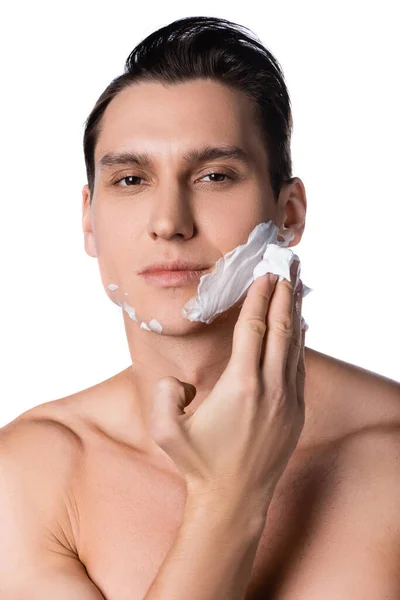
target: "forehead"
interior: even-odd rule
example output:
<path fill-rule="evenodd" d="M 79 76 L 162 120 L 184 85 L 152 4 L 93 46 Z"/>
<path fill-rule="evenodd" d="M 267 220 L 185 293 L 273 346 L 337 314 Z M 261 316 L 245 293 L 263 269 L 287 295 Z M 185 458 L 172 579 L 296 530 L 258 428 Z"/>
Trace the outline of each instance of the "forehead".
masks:
<path fill-rule="evenodd" d="M 143 82 L 129 86 L 117 94 L 107 107 L 103 116 L 101 129 L 95 151 L 95 164 L 106 153 L 116 149 L 140 148 L 156 156 L 172 150 L 182 151 L 194 145 L 219 144 L 237 145 L 257 153 L 263 152 L 263 146 L 258 126 L 254 118 L 254 106 L 251 100 L 244 94 L 212 80 L 196 80 L 167 86 L 158 82 Z"/>

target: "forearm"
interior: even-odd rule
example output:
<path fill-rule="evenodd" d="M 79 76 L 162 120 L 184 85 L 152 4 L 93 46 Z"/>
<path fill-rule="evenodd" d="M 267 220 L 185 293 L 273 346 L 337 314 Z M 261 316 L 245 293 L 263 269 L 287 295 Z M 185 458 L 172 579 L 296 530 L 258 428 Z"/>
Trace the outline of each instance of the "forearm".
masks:
<path fill-rule="evenodd" d="M 246 515 L 246 509 L 242 506 L 227 506 L 211 500 L 201 503 L 188 500 L 186 505 L 183 519 L 174 542 L 144 599 L 145 600 L 226 600 L 243 600 L 247 589 L 256 552 L 265 524 L 265 517 L 256 518 L 251 514 Z"/>

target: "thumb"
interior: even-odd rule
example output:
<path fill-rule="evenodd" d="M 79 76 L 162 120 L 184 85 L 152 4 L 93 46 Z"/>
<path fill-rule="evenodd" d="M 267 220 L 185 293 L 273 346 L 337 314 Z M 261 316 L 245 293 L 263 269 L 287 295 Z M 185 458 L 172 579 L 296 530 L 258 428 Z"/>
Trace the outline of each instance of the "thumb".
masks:
<path fill-rule="evenodd" d="M 160 379 L 155 383 L 153 404 L 151 416 L 151 431 L 154 439 L 169 433 L 180 416 L 186 416 L 184 412 L 184 408 L 189 405 L 196 395 L 196 387 L 189 383 L 183 382 L 176 378 L 171 376 L 167 376 Z"/>

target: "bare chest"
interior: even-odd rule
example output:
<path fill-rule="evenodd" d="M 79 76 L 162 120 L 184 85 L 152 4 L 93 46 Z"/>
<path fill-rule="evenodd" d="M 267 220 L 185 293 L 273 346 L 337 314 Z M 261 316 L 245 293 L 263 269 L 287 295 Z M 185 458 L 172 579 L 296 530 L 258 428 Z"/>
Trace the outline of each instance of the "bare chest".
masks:
<path fill-rule="evenodd" d="M 98 447 L 88 463 L 77 499 L 79 506 L 79 556 L 92 580 L 108 600 L 142 600 L 151 584 L 173 543 L 182 518 L 186 496 L 184 485 L 166 473 L 143 461 L 134 460 L 122 452 L 110 453 L 109 448 L 102 449 Z M 256 555 L 245 600 L 267 599 L 280 600 L 294 597 L 285 595 L 295 588 L 298 592 L 311 579 L 322 563 L 336 561 L 336 577 L 346 577 L 339 564 L 352 561 L 352 569 L 359 569 L 360 580 L 365 577 L 368 562 L 374 560 L 374 551 L 369 544 L 369 531 L 358 524 L 354 516 L 367 511 L 361 496 L 351 498 L 346 492 L 337 451 L 333 449 L 323 454 L 316 454 L 300 461 L 292 459 L 276 489 Z M 356 559 L 353 552 L 358 548 L 359 552 Z M 353 535 L 353 543 L 345 543 Z"/>

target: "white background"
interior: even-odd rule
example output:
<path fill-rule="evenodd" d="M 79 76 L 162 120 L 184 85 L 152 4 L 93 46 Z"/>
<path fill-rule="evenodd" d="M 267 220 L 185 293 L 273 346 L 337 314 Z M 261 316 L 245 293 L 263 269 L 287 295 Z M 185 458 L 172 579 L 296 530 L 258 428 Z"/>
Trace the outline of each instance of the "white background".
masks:
<path fill-rule="evenodd" d="M 1 334 L 0 427 L 34 405 L 66 396 L 106 379 L 131 364 L 120 309 L 109 301 L 102 287 L 97 262 L 84 253 L 81 225 L 81 190 L 86 181 L 82 146 L 83 124 L 99 95 L 112 79 L 123 72 L 124 61 L 135 45 L 150 33 L 178 18 L 201 15 L 222 17 L 251 28 L 282 65 L 293 105 L 293 174 L 304 181 L 308 199 L 307 226 L 302 242 L 295 249 L 302 261 L 302 280 L 314 290 L 303 302 L 303 313 L 309 325 L 306 346 L 400 381 L 399 337 L 399 282 L 398 249 L 400 216 L 399 153 L 399 66 L 400 42 L 395 15 L 397 2 L 263 2 L 196 2 L 140 3 L 115 0 L 111 2 L 85 1 L 76 4 L 53 2 L 9 2 L 1 17 L 1 184 Z"/>

